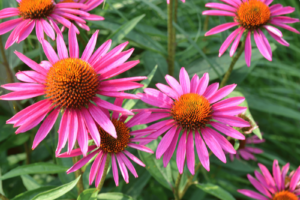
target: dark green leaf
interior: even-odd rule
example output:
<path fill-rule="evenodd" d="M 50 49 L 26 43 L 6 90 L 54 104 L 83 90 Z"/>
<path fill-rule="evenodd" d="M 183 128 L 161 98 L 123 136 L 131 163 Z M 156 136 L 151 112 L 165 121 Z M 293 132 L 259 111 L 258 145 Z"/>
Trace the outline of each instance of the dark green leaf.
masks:
<path fill-rule="evenodd" d="M 218 198 L 218 199 L 225 200 L 235 200 L 235 198 L 229 193 L 217 185 L 212 184 L 208 183 L 206 184 L 196 184 L 196 186 L 205 192 Z"/>
<path fill-rule="evenodd" d="M 97 198 L 99 200 L 133 200 L 132 197 L 129 196 L 121 193 L 101 193 L 103 194 L 99 194 Z"/>

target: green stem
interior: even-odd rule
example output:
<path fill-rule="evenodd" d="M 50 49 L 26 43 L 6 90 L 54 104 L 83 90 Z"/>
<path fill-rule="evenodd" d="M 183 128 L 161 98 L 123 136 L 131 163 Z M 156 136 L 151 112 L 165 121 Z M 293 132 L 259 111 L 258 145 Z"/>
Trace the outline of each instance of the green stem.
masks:
<path fill-rule="evenodd" d="M 75 171 L 75 178 L 78 178 L 80 175 L 80 178 L 78 182 L 77 181 L 78 195 L 80 195 L 84 190 L 83 181 L 82 177 L 82 173 L 81 169 L 77 169 L 79 170 Z M 80 156 L 74 156 L 76 157 L 72 157 L 73 164 L 75 164 L 80 160 Z M 79 146 L 77 142 L 76 141 L 75 148 L 75 149 L 79 148 Z"/>
<path fill-rule="evenodd" d="M 106 159 L 104 170 L 103 174 L 101 178 L 101 180 L 97 188 L 98 192 L 100 192 L 103 186 L 107 173 L 108 170 L 111 157 L 111 156 L 108 152 Z"/>
<path fill-rule="evenodd" d="M 9 200 L 9 199 L 0 193 L 0 199 L 3 200 Z"/>
<path fill-rule="evenodd" d="M 231 63 L 229 68 L 223 78 L 221 82 L 220 87 L 221 88 L 225 86 L 228 80 L 235 65 L 237 61 L 243 52 L 245 47 L 245 40 L 247 36 L 247 34 L 246 32 L 245 38 L 242 43 L 241 48 L 240 46 L 239 50 L 233 59 Z"/>
<path fill-rule="evenodd" d="M 174 37 L 175 31 L 173 25 L 173 1 L 175 0 L 170 0 L 170 2 L 168 5 L 168 59 L 167 57 L 168 65 L 168 71 L 169 75 L 173 76 L 174 72 L 175 54 L 175 44 L 174 46 L 175 40 L 175 35 Z"/>
<path fill-rule="evenodd" d="M 13 83 L 14 81 L 14 77 L 12 72 L 9 66 L 8 60 L 7 59 L 5 53 L 4 45 L 3 44 L 1 36 L 0 39 L 0 49 L 3 60 L 3 64 L 6 70 L 7 74 L 7 82 L 9 83 Z"/>
<path fill-rule="evenodd" d="M 180 182 L 182 178 L 182 174 L 179 173 L 175 183 L 174 192 L 174 194 L 175 200 L 180 200 L 180 191 L 179 190 Z"/>

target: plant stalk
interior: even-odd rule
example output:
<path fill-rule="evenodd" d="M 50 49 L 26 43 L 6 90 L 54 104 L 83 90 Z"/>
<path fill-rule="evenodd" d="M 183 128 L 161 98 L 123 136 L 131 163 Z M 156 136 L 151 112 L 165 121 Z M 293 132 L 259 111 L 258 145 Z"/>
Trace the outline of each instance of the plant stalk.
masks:
<path fill-rule="evenodd" d="M 102 188 L 105 181 L 105 180 L 109 166 L 110 161 L 111 157 L 111 156 L 108 152 L 106 159 L 104 170 L 103 174 L 101 178 L 101 180 L 97 188 L 98 192 L 100 192 Z"/>
<path fill-rule="evenodd" d="M 9 200 L 9 199 L 0 193 L 0 199 L 3 200 Z"/>
<path fill-rule="evenodd" d="M 7 82 L 9 83 L 13 83 L 14 81 L 14 77 L 12 72 L 9 66 L 8 60 L 7 59 L 5 53 L 4 45 L 3 44 L 1 36 L 0 39 L 0 49 L 3 60 L 3 64 L 6 70 L 7 74 Z"/>
<path fill-rule="evenodd" d="M 80 175 L 80 178 L 78 182 L 77 181 L 78 195 L 80 195 L 84 190 L 83 181 L 82 177 L 82 173 L 81 169 L 77 169 L 79 170 L 75 171 L 75 178 L 78 178 Z M 75 164 L 80 160 L 80 156 L 74 156 L 76 157 L 72 157 L 73 164 Z M 75 149 L 79 148 L 79 146 L 77 142 L 76 141 L 75 148 Z"/>
<path fill-rule="evenodd" d="M 174 194 L 175 200 L 180 200 L 180 191 L 179 190 L 180 182 L 182 178 L 182 174 L 179 173 L 175 183 L 174 192 Z"/>
<path fill-rule="evenodd" d="M 245 42 L 247 35 L 247 34 L 246 32 L 245 38 L 242 43 L 242 44 L 234 58 L 233 58 L 229 68 L 223 78 L 221 82 L 220 87 L 221 88 L 225 86 L 228 80 L 235 65 L 237 61 L 243 52 L 245 47 Z"/>
<path fill-rule="evenodd" d="M 169 0 L 171 1 L 170 2 L 167 7 L 168 7 L 168 56 L 167 60 L 168 64 L 168 71 L 169 75 L 173 76 L 174 72 L 175 54 L 175 30 L 173 26 L 173 19 L 174 15 L 173 10 L 173 6 L 174 0 Z M 176 0 L 174 1 L 178 1 Z"/>

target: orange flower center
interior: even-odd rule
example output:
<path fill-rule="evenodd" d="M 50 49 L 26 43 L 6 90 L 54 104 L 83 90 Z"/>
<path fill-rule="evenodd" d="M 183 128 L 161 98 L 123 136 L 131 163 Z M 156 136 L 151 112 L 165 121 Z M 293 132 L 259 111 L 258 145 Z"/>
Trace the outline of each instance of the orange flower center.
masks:
<path fill-rule="evenodd" d="M 270 10 L 268 6 L 261 1 L 259 0 L 249 0 L 247 1 L 242 3 L 237 12 L 237 19 L 241 25 L 245 28 L 249 30 L 253 30 L 258 28 L 265 24 L 269 21 L 270 17 Z"/>
<path fill-rule="evenodd" d="M 99 126 L 98 127 L 101 139 L 101 144 L 100 146 L 104 152 L 112 152 L 117 153 L 123 151 L 127 146 L 129 142 L 130 136 L 130 132 L 129 128 L 125 125 L 125 123 L 120 121 L 116 119 L 112 119 L 112 123 L 113 123 L 116 129 L 117 135 L 117 139 L 113 137 L 105 131 Z"/>
<path fill-rule="evenodd" d="M 18 8 L 20 12 L 20 15 L 25 19 L 37 19 L 44 18 L 50 15 L 52 12 L 55 6 L 54 1 L 52 0 L 23 0 L 19 3 L 19 7 Z"/>
<path fill-rule="evenodd" d="M 209 102 L 205 97 L 198 94 L 192 93 L 181 95 L 179 99 L 175 101 L 173 106 L 171 110 L 171 113 L 175 121 L 185 129 L 190 129 L 194 130 L 203 127 L 209 122 L 211 118 L 212 110 Z"/>
<path fill-rule="evenodd" d="M 94 69 L 86 62 L 80 59 L 74 58 L 69 58 L 58 61 L 54 64 L 50 69 L 47 75 L 46 84 L 46 95 L 52 102 L 56 106 L 64 108 L 79 108 L 88 104 L 91 99 L 95 96 L 98 88 L 99 83 L 97 74 Z"/>
<path fill-rule="evenodd" d="M 272 200 L 298 200 L 298 198 L 294 193 L 287 191 L 283 191 L 276 193 L 273 198 Z"/>

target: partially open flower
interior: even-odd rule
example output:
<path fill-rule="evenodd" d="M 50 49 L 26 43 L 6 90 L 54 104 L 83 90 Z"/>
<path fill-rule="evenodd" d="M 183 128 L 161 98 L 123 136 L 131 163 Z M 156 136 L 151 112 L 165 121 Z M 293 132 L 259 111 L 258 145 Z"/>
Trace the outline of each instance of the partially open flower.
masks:
<path fill-rule="evenodd" d="M 255 135 L 243 140 L 239 140 L 239 146 L 235 155 L 231 154 L 229 154 L 231 160 L 233 161 L 235 156 L 239 160 L 241 156 L 244 160 L 256 160 L 254 154 L 260 154 L 264 152 L 260 149 L 252 146 L 255 144 L 262 143 L 266 141 L 263 138 L 262 140 L 260 139 Z M 230 142 L 234 147 L 235 141 L 234 139 L 229 139 Z"/>
<path fill-rule="evenodd" d="M 248 116 L 247 117 L 246 113 L 241 113 L 243 114 L 239 114 L 238 117 L 239 117 L 250 123 L 250 127 L 246 127 L 238 128 L 236 129 L 238 130 L 242 133 L 246 135 L 249 134 L 251 134 L 253 131 L 254 130 L 258 128 L 258 126 L 252 122 Z"/>
<path fill-rule="evenodd" d="M 300 189 L 296 187 L 299 185 L 300 177 L 300 167 L 296 170 L 292 176 L 287 176 L 287 175 L 289 168 L 289 163 L 287 163 L 281 170 L 276 159 L 273 163 L 273 177 L 267 168 L 263 164 L 258 164 L 259 167 L 262 173 L 255 171 L 255 175 L 256 179 L 249 174 L 248 173 L 248 178 L 251 183 L 260 193 L 255 192 L 251 190 L 245 189 L 240 189 L 237 191 L 244 195 L 254 199 L 265 200 L 298 200 L 300 197 Z M 290 179 L 287 183 L 286 181 L 287 177 Z"/>
<path fill-rule="evenodd" d="M 299 22 L 299 19 L 291 18 L 283 15 L 294 12 L 295 8 L 289 6 L 284 8 L 281 4 L 275 4 L 271 6 L 270 5 L 274 0 L 219 0 L 227 4 L 215 3 L 208 3 L 204 6 L 217 10 L 207 10 L 202 13 L 203 15 L 222 16 L 228 16 L 233 17 L 234 22 L 231 22 L 220 25 L 208 31 L 205 36 L 216 34 L 237 26 L 239 27 L 229 35 L 222 45 L 219 51 L 219 56 L 225 53 L 231 43 L 230 56 L 233 56 L 239 44 L 244 32 L 246 32 L 245 51 L 245 58 L 248 68 L 251 64 L 251 36 L 253 33 L 255 42 L 260 52 L 267 60 L 272 61 L 272 51 L 269 43 L 265 35 L 262 30 L 266 30 L 277 42 L 285 46 L 289 46 L 289 43 L 283 39 L 283 35 L 281 31 L 273 26 L 277 26 L 299 34 L 299 31 L 286 24 Z"/>
<path fill-rule="evenodd" d="M 107 160 L 108 154 L 111 159 L 113 176 L 117 187 L 119 185 L 119 181 L 118 166 L 125 181 L 127 184 L 129 181 L 129 177 L 127 168 L 137 179 L 138 175 L 136 171 L 129 158 L 136 163 L 144 167 L 145 167 L 145 164 L 127 150 L 131 148 L 135 149 L 149 153 L 153 153 L 152 150 L 142 145 L 136 144 L 136 142 L 140 142 L 144 141 L 144 138 L 136 138 L 132 137 L 145 133 L 149 134 L 155 130 L 141 130 L 131 131 L 130 128 L 136 125 L 144 124 L 145 120 L 150 114 L 150 112 L 143 112 L 139 113 L 126 122 L 128 116 L 123 114 L 120 117 L 118 112 L 113 112 L 111 119 L 116 129 L 117 134 L 117 138 L 113 137 L 99 126 L 98 127 L 101 139 L 101 146 L 97 147 L 96 145 L 90 146 L 88 151 L 90 154 L 83 158 L 67 171 L 67 173 L 75 172 L 91 160 L 95 155 L 96 157 L 92 165 L 89 177 L 89 184 L 91 185 L 96 178 L 95 184 L 97 188 L 104 172 L 104 167 Z M 72 157 L 82 155 L 80 149 L 76 149 L 69 153 L 67 152 L 60 155 L 57 157 Z M 115 104 L 117 106 L 121 106 L 123 99 L 116 99 Z M 108 115 L 109 118 L 109 112 L 106 112 Z"/>
<path fill-rule="evenodd" d="M 72 1 L 69 0 L 64 2 L 57 3 L 53 0 L 16 0 L 19 4 L 17 8 L 5 8 L 2 10 L 0 10 L 0 19 L 18 16 L 19 18 L 7 21 L 0 24 L 0 35 L 2 35 L 12 30 L 13 30 L 6 42 L 5 48 L 7 49 L 16 42 L 19 43 L 28 37 L 35 27 L 38 40 L 44 39 L 44 33 L 49 36 L 52 40 L 55 40 L 55 34 L 54 29 L 57 33 L 61 33 L 57 24 L 61 24 L 69 29 L 74 22 L 84 29 L 89 30 L 89 28 L 85 25 L 87 20 L 103 20 L 103 17 L 90 14 L 88 12 L 103 2 L 103 0 L 88 0 L 84 2 L 76 0 Z M 76 33 L 79 33 L 79 30 L 74 26 Z"/>

